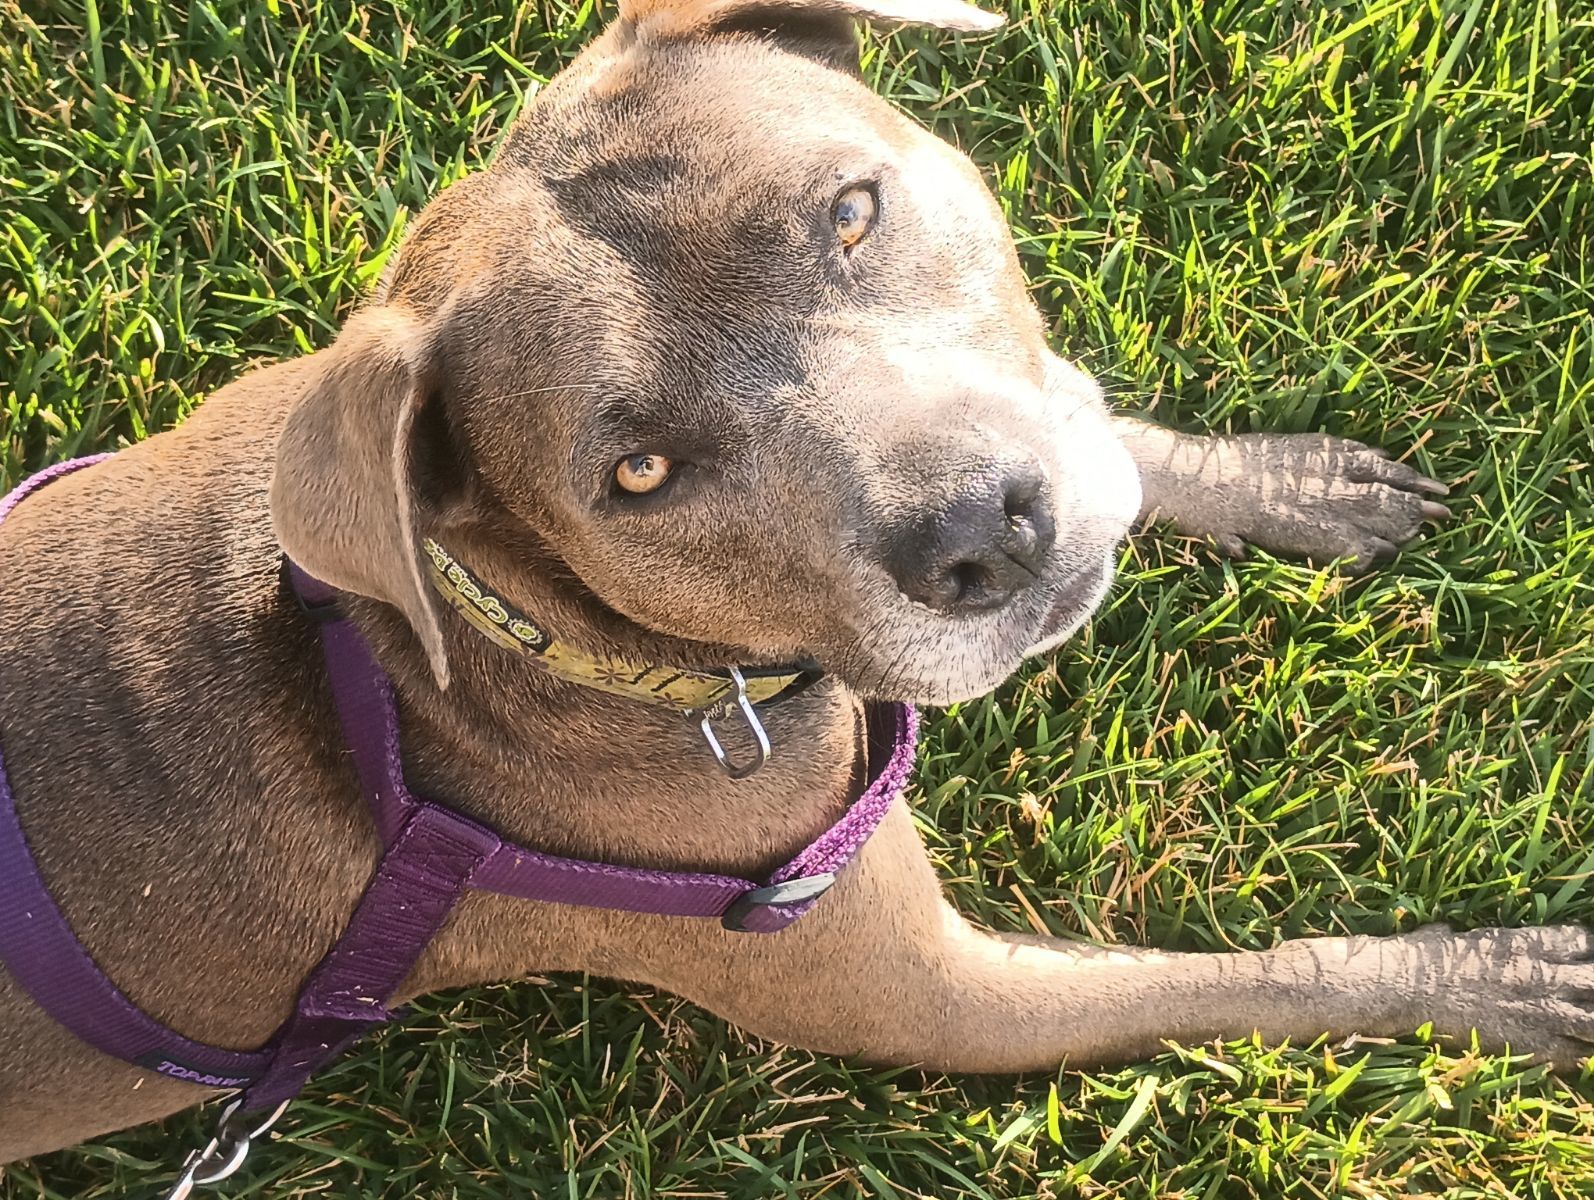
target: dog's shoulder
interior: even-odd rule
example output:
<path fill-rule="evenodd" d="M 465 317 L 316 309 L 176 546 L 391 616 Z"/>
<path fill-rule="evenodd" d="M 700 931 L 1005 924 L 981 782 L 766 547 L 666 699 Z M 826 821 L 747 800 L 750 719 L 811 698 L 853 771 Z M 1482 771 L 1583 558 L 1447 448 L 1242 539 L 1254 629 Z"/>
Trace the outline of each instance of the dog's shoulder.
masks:
<path fill-rule="evenodd" d="M 0 526 L 0 576 L 6 580 L 6 604 L 0 608 L 0 639 L 10 642 L 6 654 L 42 650 L 77 642 L 78 650 L 109 636 L 125 647 L 130 637 L 147 628 L 162 643 L 182 638 L 184 628 L 208 628 L 212 616 L 237 598 L 259 591 L 255 577 L 275 556 L 266 501 L 276 438 L 303 376 L 302 360 L 256 370 L 217 392 L 178 427 L 126 449 L 89 468 L 66 475 L 27 497 Z"/>
<path fill-rule="evenodd" d="M 95 794 L 119 779 L 140 782 L 153 758 L 205 760 L 230 732 L 266 719 L 273 698 L 313 687 L 313 632 L 282 593 L 267 500 L 277 434 L 302 385 L 300 360 L 252 372 L 209 398 L 182 425 L 38 489 L 0 527 L 0 577 L 5 580 L 5 603 L 0 605 L 0 744 L 14 776 L 28 776 L 30 764 L 41 764 L 59 780 L 80 773 L 76 794 Z M 150 791 L 170 795 L 171 778 Z"/>

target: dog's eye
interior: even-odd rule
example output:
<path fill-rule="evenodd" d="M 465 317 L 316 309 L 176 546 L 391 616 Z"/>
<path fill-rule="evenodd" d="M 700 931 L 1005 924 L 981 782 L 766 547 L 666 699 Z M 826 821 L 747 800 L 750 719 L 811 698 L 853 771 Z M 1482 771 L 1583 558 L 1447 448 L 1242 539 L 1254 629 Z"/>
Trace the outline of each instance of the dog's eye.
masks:
<path fill-rule="evenodd" d="M 634 454 L 622 460 L 616 467 L 615 480 L 619 487 L 628 493 L 643 494 L 655 491 L 669 479 L 674 465 L 670 459 L 660 454 Z"/>
<path fill-rule="evenodd" d="M 878 216 L 878 200 L 873 188 L 861 186 L 851 186 L 841 193 L 833 207 L 833 221 L 835 229 L 844 249 L 851 250 L 873 230 Z"/>

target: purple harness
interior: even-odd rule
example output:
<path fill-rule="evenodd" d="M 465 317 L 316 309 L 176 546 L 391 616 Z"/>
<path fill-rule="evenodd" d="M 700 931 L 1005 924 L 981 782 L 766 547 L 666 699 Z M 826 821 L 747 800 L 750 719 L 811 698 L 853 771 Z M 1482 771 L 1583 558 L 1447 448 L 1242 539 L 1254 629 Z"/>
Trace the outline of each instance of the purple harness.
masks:
<path fill-rule="evenodd" d="M 50 895 L 27 847 L 0 758 L 0 961 L 37 1004 L 81 1040 L 110 1056 L 204 1086 L 240 1090 L 243 1113 L 265 1113 L 297 1095 L 311 1075 L 362 1033 L 394 1017 L 386 1005 L 467 889 L 484 890 L 530 900 L 682 917 L 717 918 L 730 930 L 772 934 L 806 914 L 868 839 L 911 775 L 918 717 L 909 705 L 871 705 L 868 712 L 868 783 L 837 822 L 762 885 L 732 876 L 636 869 L 548 855 L 511 843 L 457 811 L 412 795 L 403 779 L 395 691 L 353 624 L 340 613 L 334 590 L 285 562 L 285 573 L 302 609 L 317 622 L 338 717 L 385 851 L 344 932 L 304 983 L 294 1012 L 262 1049 L 240 1052 L 197 1043 L 163 1026 L 139 1010 L 93 962 Z M 27 480 L 0 503 L 0 522 L 25 497 L 55 478 L 110 457 L 100 455 L 59 464 Z"/>

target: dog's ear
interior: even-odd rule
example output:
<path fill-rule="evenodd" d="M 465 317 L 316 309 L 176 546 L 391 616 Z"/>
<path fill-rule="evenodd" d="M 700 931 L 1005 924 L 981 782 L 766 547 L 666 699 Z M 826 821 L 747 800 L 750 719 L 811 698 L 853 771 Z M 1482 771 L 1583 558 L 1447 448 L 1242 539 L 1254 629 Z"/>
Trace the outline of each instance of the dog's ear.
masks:
<path fill-rule="evenodd" d="M 988 31 L 1004 24 L 1004 17 L 959 0 L 620 0 L 620 17 L 633 23 L 641 31 L 656 37 L 684 37 L 730 29 L 779 28 L 788 24 L 803 26 L 838 26 L 845 31 L 851 21 L 920 25 L 962 32 Z"/>
<path fill-rule="evenodd" d="M 286 421 L 278 446 L 269 502 L 276 536 L 288 556 L 303 569 L 331 586 L 390 603 L 402 612 L 420 640 L 439 686 L 447 688 L 449 673 L 435 598 L 426 581 L 416 534 L 417 476 L 424 449 L 416 444 L 426 423 L 421 419 L 435 381 L 436 352 L 428 329 L 399 306 L 383 305 L 356 313 L 331 347 L 305 360 L 317 374 Z"/>

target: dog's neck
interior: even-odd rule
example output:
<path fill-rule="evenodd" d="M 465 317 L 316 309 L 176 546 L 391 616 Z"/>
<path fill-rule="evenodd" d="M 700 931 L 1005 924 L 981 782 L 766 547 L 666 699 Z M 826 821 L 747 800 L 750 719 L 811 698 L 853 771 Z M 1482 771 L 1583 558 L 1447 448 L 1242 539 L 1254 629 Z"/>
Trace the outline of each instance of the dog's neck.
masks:
<path fill-rule="evenodd" d="M 862 748 L 861 704 L 843 685 L 831 680 L 762 711 L 774 750 L 765 770 L 748 782 L 733 782 L 715 760 L 694 720 L 673 709 L 612 695 L 553 675 L 490 640 L 454 611 L 442 605 L 442 622 L 452 682 L 439 690 L 422 649 L 403 618 L 390 606 L 354 600 L 351 612 L 397 688 L 412 786 L 488 822 L 507 835 L 550 851 L 586 856 L 615 841 L 616 812 L 624 823 L 629 796 L 645 809 L 652 837 L 638 836 L 630 860 L 639 866 L 760 872 L 779 864 L 815 822 L 793 812 L 792 796 L 811 796 L 820 817 L 843 803 Z M 700 670 L 738 662 L 738 650 L 664 637 L 638 627 L 599 604 L 546 548 L 524 532 L 482 525 L 448 529 L 449 547 L 485 581 L 557 636 L 589 652 Z M 727 750 L 745 757 L 752 741 L 744 728 L 726 722 Z M 600 822 L 592 817 L 594 792 L 616 800 Z"/>

